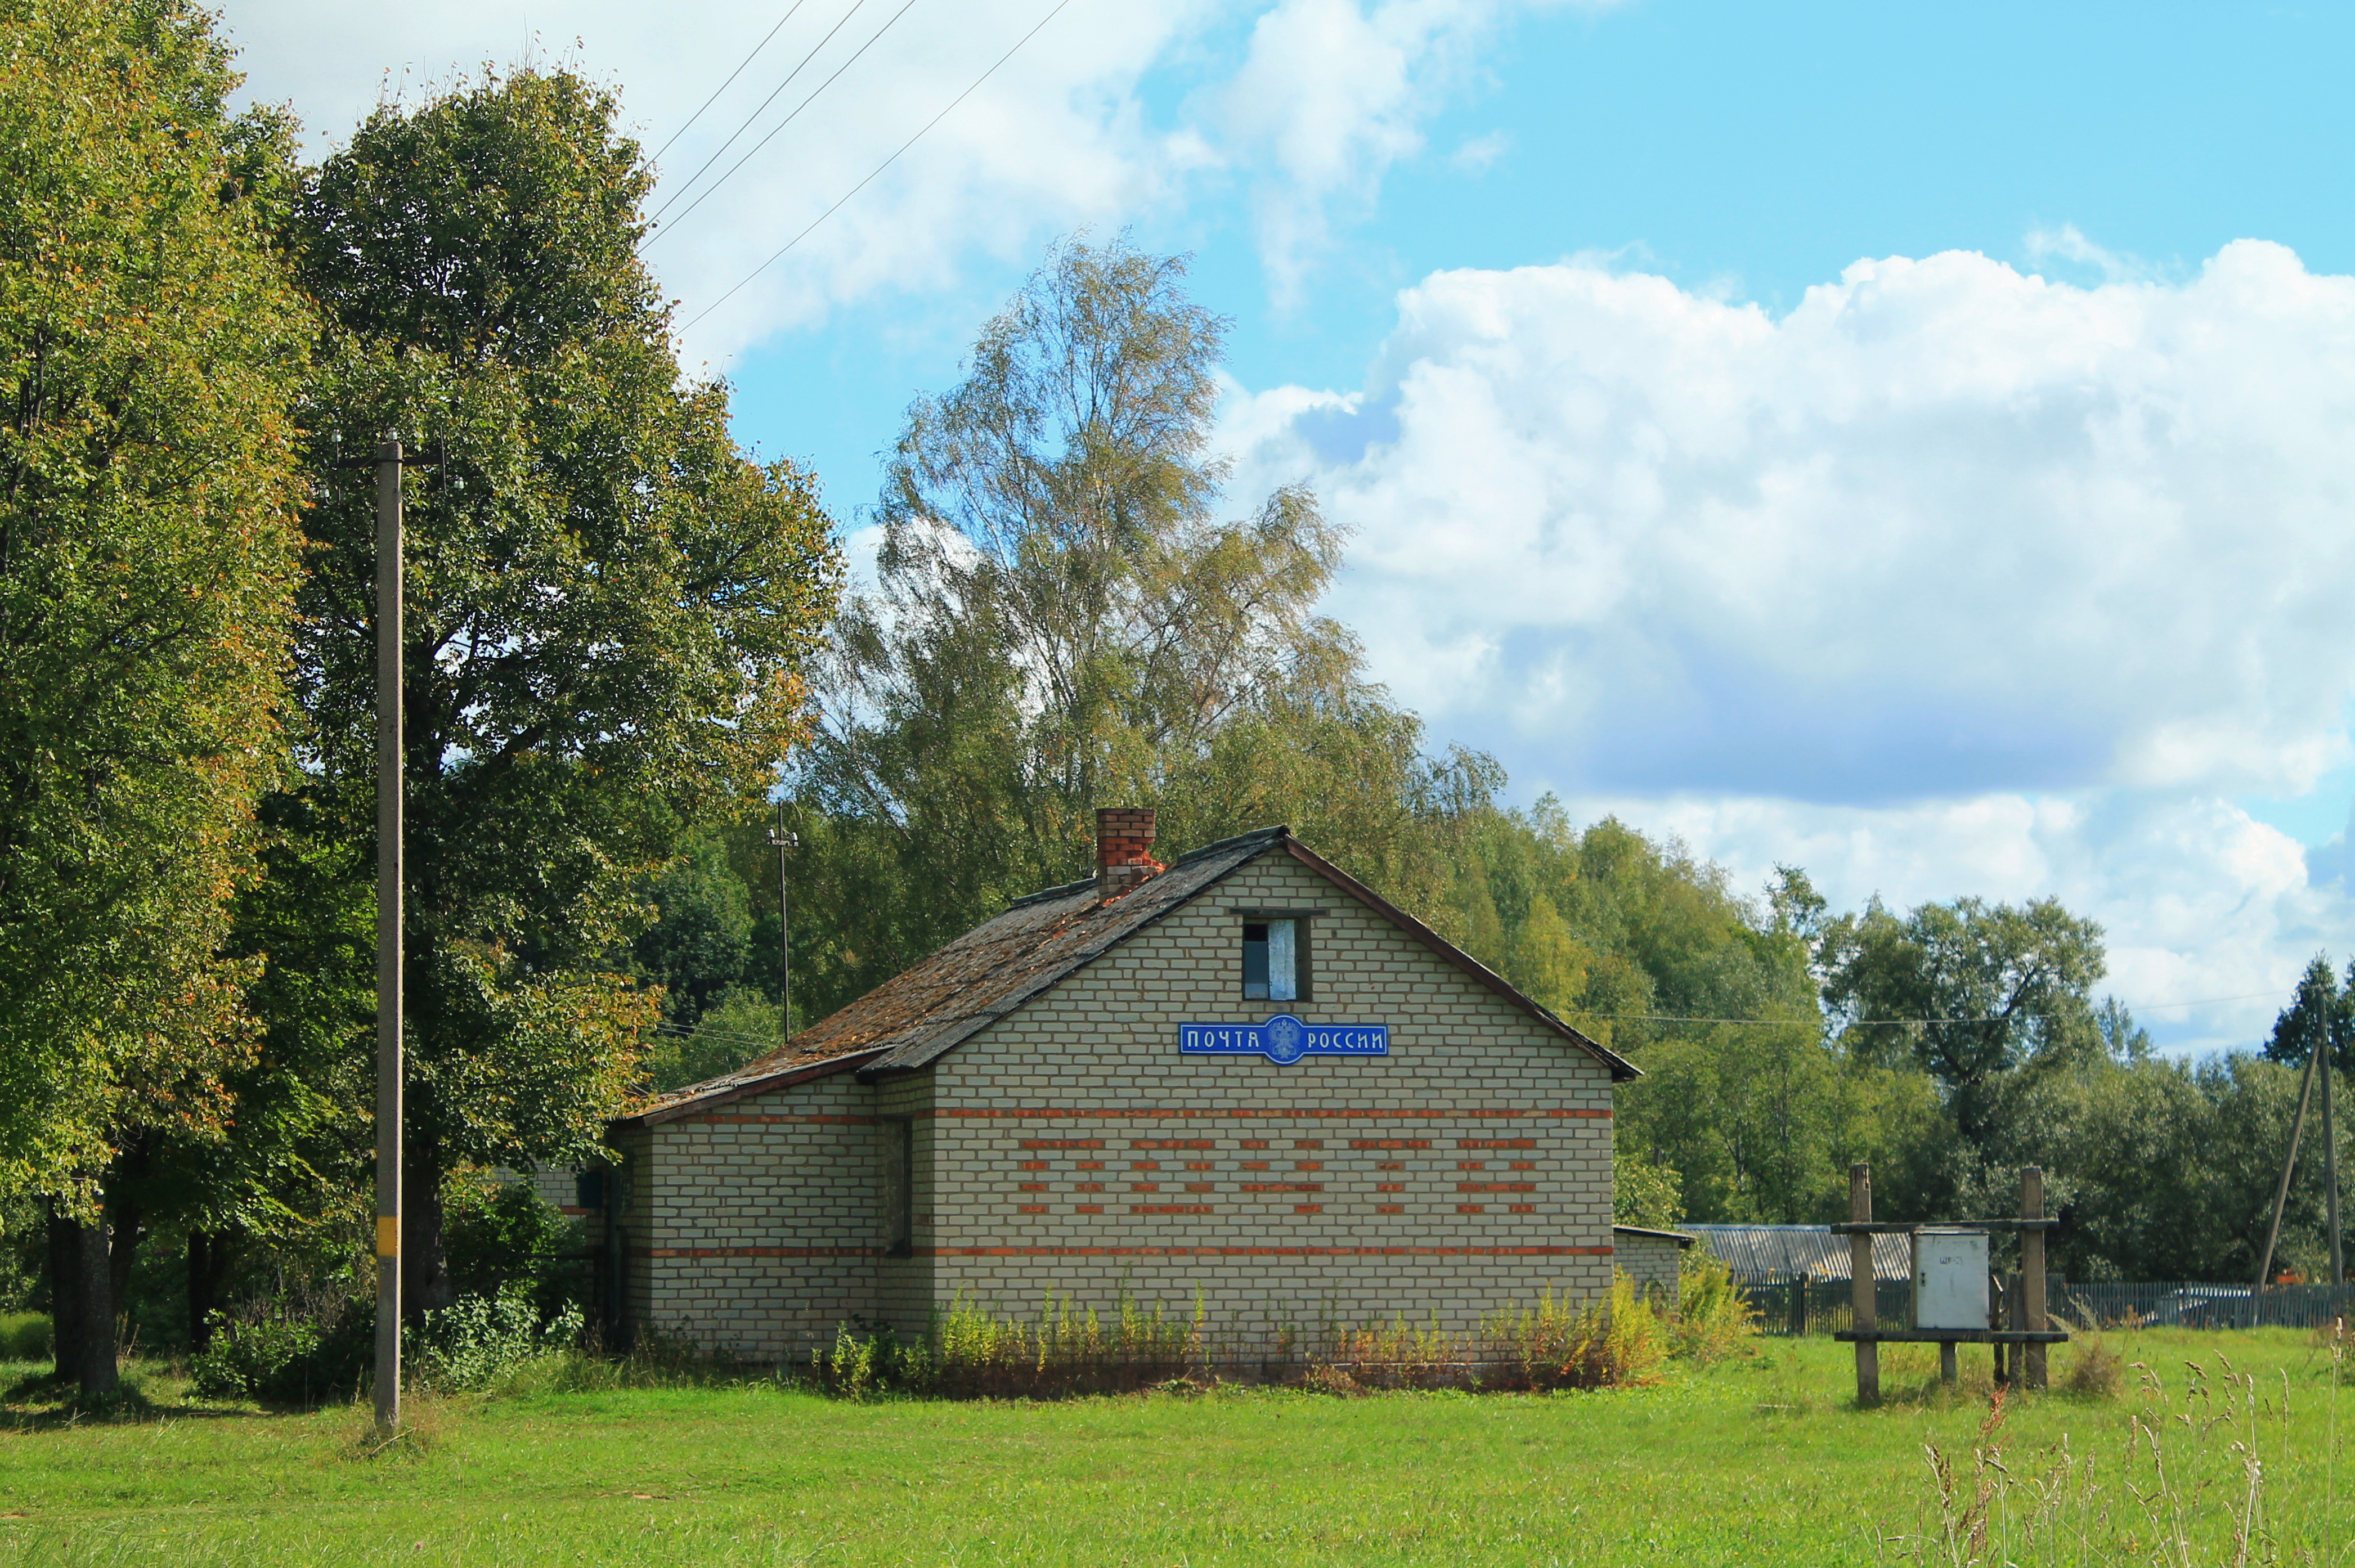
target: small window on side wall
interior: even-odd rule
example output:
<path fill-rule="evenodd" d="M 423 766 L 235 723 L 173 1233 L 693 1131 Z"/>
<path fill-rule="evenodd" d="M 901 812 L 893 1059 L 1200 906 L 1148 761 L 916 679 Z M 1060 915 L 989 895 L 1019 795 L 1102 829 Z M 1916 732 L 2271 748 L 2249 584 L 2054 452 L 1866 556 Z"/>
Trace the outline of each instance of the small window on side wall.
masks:
<path fill-rule="evenodd" d="M 1299 1000 L 1304 995 L 1303 929 L 1305 923 L 1289 917 L 1248 921 L 1243 925 L 1243 994 L 1246 999 L 1276 1000 Z"/>

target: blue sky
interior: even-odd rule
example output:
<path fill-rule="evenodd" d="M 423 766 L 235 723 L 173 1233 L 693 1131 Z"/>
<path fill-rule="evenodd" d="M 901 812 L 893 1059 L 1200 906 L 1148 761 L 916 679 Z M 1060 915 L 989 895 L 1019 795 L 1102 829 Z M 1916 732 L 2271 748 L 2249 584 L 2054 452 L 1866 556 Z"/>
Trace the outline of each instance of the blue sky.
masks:
<path fill-rule="evenodd" d="M 1966 7 L 1655 3 L 1515 18 L 1423 132 L 1428 149 L 1397 165 L 1301 300 L 1275 303 L 1245 201 L 1230 187 L 1167 212 L 1104 211 L 1097 228 L 1134 224 L 1144 242 L 1195 253 L 1200 295 L 1236 321 L 1231 367 L 1245 385 L 1354 386 L 1391 326 L 1395 291 L 1438 268 L 1511 268 L 1591 251 L 1780 312 L 1857 258 L 1967 249 L 2058 276 L 2098 281 L 2101 266 L 2032 243 L 2073 228 L 2093 245 L 2166 275 L 2184 273 L 2237 237 L 2278 240 L 2319 272 L 2355 271 L 2355 95 L 2344 91 L 2344 61 L 2355 56 L 2355 8 L 1987 4 Z M 894 294 L 760 344 L 732 362 L 743 435 L 773 450 L 811 454 L 842 501 L 868 498 L 874 464 L 911 390 L 947 383 L 972 321 Z M 1168 61 L 1147 75 L 1140 97 L 1167 117 L 1248 45 L 1244 16 L 1203 38 L 1204 58 Z M 1002 298 L 1026 270 L 999 257 L 971 257 L 960 303 Z M 1078 7 L 1055 25 L 1085 26 Z"/>
<path fill-rule="evenodd" d="M 687 357 L 731 377 L 744 441 L 812 464 L 853 539 L 906 402 L 952 382 L 964 347 L 1055 237 L 1082 227 L 1195 255 L 1199 295 L 1230 317 L 1238 507 L 1272 484 L 1309 481 L 1359 539 L 1332 607 L 1364 634 L 1375 669 L 1445 738 L 1494 750 L 1517 784 L 1686 839 L 1750 883 L 1798 860 L 1839 900 L 2058 896 L 2109 926 L 2115 988 L 2180 1050 L 2253 1040 L 2311 952 L 2355 948 L 2348 703 L 2355 695 L 2355 243 L 2348 177 L 2355 10 L 2214 5 L 1895 6 L 1449 0 L 1074 0 L 936 130 L 724 306 L 705 308 L 859 180 L 1046 14 L 1050 0 L 919 0 L 741 175 L 647 251 L 680 304 Z M 532 48 L 614 81 L 651 144 L 667 139 L 790 3 L 647 8 L 426 0 L 389 16 L 263 0 L 229 9 L 260 96 L 292 100 L 322 149 L 375 101 Z M 899 8 L 810 0 L 664 163 L 668 193 L 829 26 L 815 81 Z"/>

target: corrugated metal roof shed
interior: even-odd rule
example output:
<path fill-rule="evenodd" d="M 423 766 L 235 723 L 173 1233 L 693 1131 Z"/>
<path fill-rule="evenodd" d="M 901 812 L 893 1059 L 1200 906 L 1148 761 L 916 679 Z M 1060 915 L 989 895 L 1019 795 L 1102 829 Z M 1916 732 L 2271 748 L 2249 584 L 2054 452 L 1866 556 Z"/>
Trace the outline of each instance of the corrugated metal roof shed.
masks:
<path fill-rule="evenodd" d="M 1749 1283 L 1784 1283 L 1802 1273 L 1816 1280 L 1849 1281 L 1851 1277 L 1850 1238 L 1833 1235 L 1828 1225 L 1689 1224 L 1682 1227 L 1727 1264 L 1737 1279 Z M 1911 1278 L 1912 1256 L 1909 1238 L 1900 1233 L 1872 1236 L 1874 1272 L 1879 1280 L 1903 1280 Z"/>

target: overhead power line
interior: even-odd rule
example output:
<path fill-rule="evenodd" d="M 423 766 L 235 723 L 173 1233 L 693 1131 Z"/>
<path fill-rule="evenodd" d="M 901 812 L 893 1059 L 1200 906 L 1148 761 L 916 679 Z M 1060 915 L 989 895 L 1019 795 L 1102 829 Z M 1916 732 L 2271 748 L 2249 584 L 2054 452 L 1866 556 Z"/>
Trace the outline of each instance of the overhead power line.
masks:
<path fill-rule="evenodd" d="M 815 43 L 772 91 L 686 180 L 670 194 L 652 216 L 655 219 L 680 199 L 754 123 L 818 53 L 863 5 L 866 0 L 857 0 Z"/>
<path fill-rule="evenodd" d="M 704 188 L 673 222 L 672 227 L 684 222 L 697 208 L 716 192 L 790 124 L 885 34 L 916 4 L 916 0 L 907 0 L 879 28 L 781 121 L 720 176 Z"/>
<path fill-rule="evenodd" d="M 1721 1018 L 1666 1015 L 1613 1015 L 1576 1012 L 1574 1016 L 1595 1021 L 1635 1021 L 1763 1027 L 1782 1026 L 1822 1021 L 1798 1018 Z M 1976 1017 L 1924 1018 L 1878 1018 L 1844 1020 L 1849 1027 L 1956 1025 L 2037 1021 L 2056 1016 L 2043 1012 Z M 2271 998 L 2296 994 L 2288 989 L 2158 1004 L 2130 1005 L 2128 1013 L 2211 1006 L 2244 1000 Z"/>
<path fill-rule="evenodd" d="M 711 95 L 666 141 L 648 161 L 656 164 L 665 153 L 709 110 L 802 6 L 807 0 L 795 0 L 794 4 Z"/>
<path fill-rule="evenodd" d="M 1060 0 L 1039 21 L 963 91 L 859 182 L 780 249 L 690 320 L 681 329 L 690 328 L 713 313 L 798 245 L 806 237 L 885 171 L 1000 69 L 1050 21 L 1072 2 Z"/>

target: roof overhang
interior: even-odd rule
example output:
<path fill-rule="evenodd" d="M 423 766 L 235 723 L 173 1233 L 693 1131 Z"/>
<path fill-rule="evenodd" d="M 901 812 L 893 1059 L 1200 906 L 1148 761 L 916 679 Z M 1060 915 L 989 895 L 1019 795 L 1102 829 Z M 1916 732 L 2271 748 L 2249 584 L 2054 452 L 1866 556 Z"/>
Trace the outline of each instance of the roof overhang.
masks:
<path fill-rule="evenodd" d="M 758 1094 L 856 1070 L 886 1052 L 879 1049 L 856 1052 L 812 1063 L 785 1067 L 751 1078 L 716 1081 L 708 1090 L 666 1102 L 643 1112 L 611 1119 L 608 1129 L 616 1132 L 644 1129 L 713 1109 Z"/>

